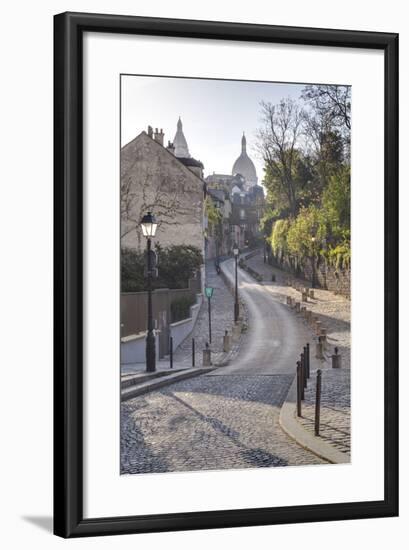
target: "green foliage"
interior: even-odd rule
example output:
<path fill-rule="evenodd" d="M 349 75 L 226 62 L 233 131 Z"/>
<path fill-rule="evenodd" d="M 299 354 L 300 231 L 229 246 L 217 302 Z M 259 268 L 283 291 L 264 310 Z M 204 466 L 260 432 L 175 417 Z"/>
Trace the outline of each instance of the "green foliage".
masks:
<path fill-rule="evenodd" d="M 130 249 L 121 249 L 121 292 L 136 292 L 144 290 L 146 283 L 144 277 L 144 266 L 146 261 L 143 253 L 139 253 Z"/>
<path fill-rule="evenodd" d="M 220 223 L 222 219 L 222 215 L 220 211 L 216 207 L 213 201 L 210 196 L 207 196 L 205 200 L 204 207 L 205 205 L 205 210 L 208 220 L 211 224 L 216 225 Z"/>
<path fill-rule="evenodd" d="M 348 236 L 350 225 L 350 172 L 349 168 L 344 168 L 336 174 L 330 177 L 329 183 L 323 193 L 322 200 L 322 206 L 325 218 L 328 224 L 329 232 L 329 238 L 334 241 L 338 241 Z"/>
<path fill-rule="evenodd" d="M 350 267 L 351 254 L 350 243 L 349 241 L 345 241 L 334 248 L 331 247 L 328 252 L 327 257 L 328 263 L 337 269 L 349 269 Z"/>
<path fill-rule="evenodd" d="M 192 278 L 203 263 L 202 255 L 199 249 L 193 246 L 181 245 L 176 245 L 164 248 L 157 245 L 155 246 L 158 258 L 158 278 L 152 281 L 153 288 L 187 288 L 189 279 Z M 122 249 L 121 254 L 121 292 L 137 292 L 146 290 L 146 280 L 144 277 L 144 271 L 146 264 L 146 259 L 145 254 L 129 249 Z"/>
<path fill-rule="evenodd" d="M 275 256 L 281 258 L 288 252 L 287 239 L 288 233 L 290 226 L 290 221 L 286 219 L 280 219 L 274 223 L 270 239 L 271 247 L 273 252 Z"/>
<path fill-rule="evenodd" d="M 322 211 L 317 207 L 312 205 L 307 208 L 302 208 L 297 217 L 291 224 L 288 233 L 287 239 L 288 251 L 292 254 L 300 259 L 307 257 L 311 257 L 319 252 L 320 247 L 326 235 L 325 222 Z"/>
<path fill-rule="evenodd" d="M 172 322 L 180 321 L 184 319 L 189 318 L 190 314 L 190 307 L 195 304 L 195 300 L 193 296 L 183 296 L 176 299 L 172 302 L 170 307 L 171 311 L 171 316 Z"/>
<path fill-rule="evenodd" d="M 281 260 L 286 256 L 292 266 L 302 266 L 305 258 L 323 258 L 337 268 L 350 266 L 350 130 L 351 126 L 350 113 L 351 90 L 346 86 L 305 86 L 297 106 L 293 101 L 283 100 L 275 105 L 261 103 L 261 110 L 265 123 L 259 132 L 259 147 L 265 162 L 265 176 L 263 182 L 267 190 L 267 198 L 269 205 L 261 224 L 264 234 L 270 234 L 269 240 L 274 256 Z"/>

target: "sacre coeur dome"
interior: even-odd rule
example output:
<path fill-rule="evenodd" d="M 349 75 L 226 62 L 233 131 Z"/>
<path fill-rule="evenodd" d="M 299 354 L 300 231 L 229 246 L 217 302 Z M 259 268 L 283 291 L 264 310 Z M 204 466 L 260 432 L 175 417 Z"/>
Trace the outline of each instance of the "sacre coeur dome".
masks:
<path fill-rule="evenodd" d="M 246 138 L 243 132 L 242 143 L 242 151 L 240 155 L 235 162 L 232 171 L 232 175 L 241 174 L 245 178 L 247 185 L 253 185 L 257 184 L 257 175 L 255 167 L 253 162 L 247 154 L 246 149 Z"/>

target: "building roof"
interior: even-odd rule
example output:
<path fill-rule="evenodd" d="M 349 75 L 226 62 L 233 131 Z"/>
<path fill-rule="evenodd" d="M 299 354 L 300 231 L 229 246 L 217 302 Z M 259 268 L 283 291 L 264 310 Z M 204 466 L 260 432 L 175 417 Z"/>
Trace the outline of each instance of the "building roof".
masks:
<path fill-rule="evenodd" d="M 246 147 L 246 138 L 243 132 L 242 141 L 242 150 L 240 155 L 235 162 L 233 166 L 232 173 L 234 175 L 239 174 L 243 176 L 248 184 L 253 184 L 257 183 L 257 175 L 256 170 L 254 164 L 250 158 L 247 154 Z"/>
<path fill-rule="evenodd" d="M 203 168 L 204 167 L 201 161 L 197 160 L 192 157 L 182 158 L 184 157 L 178 157 L 178 160 L 186 166 L 190 166 Z"/>

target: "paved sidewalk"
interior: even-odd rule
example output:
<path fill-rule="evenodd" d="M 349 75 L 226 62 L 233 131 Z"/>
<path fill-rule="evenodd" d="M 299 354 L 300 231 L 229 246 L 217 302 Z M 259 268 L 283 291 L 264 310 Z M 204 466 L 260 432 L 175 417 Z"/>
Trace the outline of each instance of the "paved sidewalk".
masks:
<path fill-rule="evenodd" d="M 333 448 L 345 454 L 350 457 L 351 436 L 350 415 L 351 404 L 350 399 L 350 301 L 343 297 L 321 289 L 314 289 L 315 297 L 303 304 L 317 316 L 327 330 L 327 347 L 325 353 L 325 359 L 321 361 L 315 358 L 315 346 L 316 338 L 311 329 L 311 376 L 305 394 L 305 400 L 302 405 L 302 418 L 297 419 L 301 426 L 314 438 L 331 444 Z M 289 277 L 288 273 L 264 263 L 261 250 L 260 253 L 246 260 L 246 264 L 262 276 L 264 285 L 280 300 L 285 303 L 286 297 L 290 296 L 301 302 L 301 293 L 285 283 Z M 320 435 L 318 439 L 314 437 L 315 390 L 316 372 L 319 367 L 322 372 L 322 390 Z M 342 357 L 342 369 L 332 369 L 331 356 L 336 345 Z M 306 281 L 291 279 L 303 286 L 309 286 Z M 300 314 L 294 311 L 294 315 L 299 317 L 300 321 L 307 324 Z M 271 281 L 272 272 L 276 275 L 276 282 Z M 294 356 L 294 368 L 299 356 Z"/>
<path fill-rule="evenodd" d="M 217 274 L 215 268 L 213 259 L 206 262 L 206 286 L 210 286 L 214 289 L 211 301 L 212 341 L 210 345 L 213 364 L 224 364 L 234 358 L 239 351 L 243 341 L 241 336 L 234 339 L 231 352 L 227 354 L 223 352 L 223 339 L 226 329 L 232 336 L 232 328 L 234 324 L 234 299 L 232 294 L 226 285 L 223 276 Z M 209 329 L 208 306 L 207 299 L 204 297 L 197 319 L 195 326 L 192 332 L 178 347 L 174 353 L 174 363 L 181 367 L 190 367 L 192 362 L 192 338 L 195 338 L 195 366 L 202 366 L 203 350 L 209 341 Z"/>

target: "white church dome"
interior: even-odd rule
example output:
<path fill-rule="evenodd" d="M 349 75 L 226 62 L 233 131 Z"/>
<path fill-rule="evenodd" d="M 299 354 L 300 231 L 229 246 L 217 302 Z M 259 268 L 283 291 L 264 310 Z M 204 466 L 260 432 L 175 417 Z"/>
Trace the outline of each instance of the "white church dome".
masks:
<path fill-rule="evenodd" d="M 232 175 L 241 174 L 245 179 L 248 186 L 257 185 L 257 175 L 255 167 L 253 162 L 247 154 L 246 149 L 246 138 L 243 132 L 242 143 L 242 151 L 240 155 L 234 163 L 232 171 Z"/>

